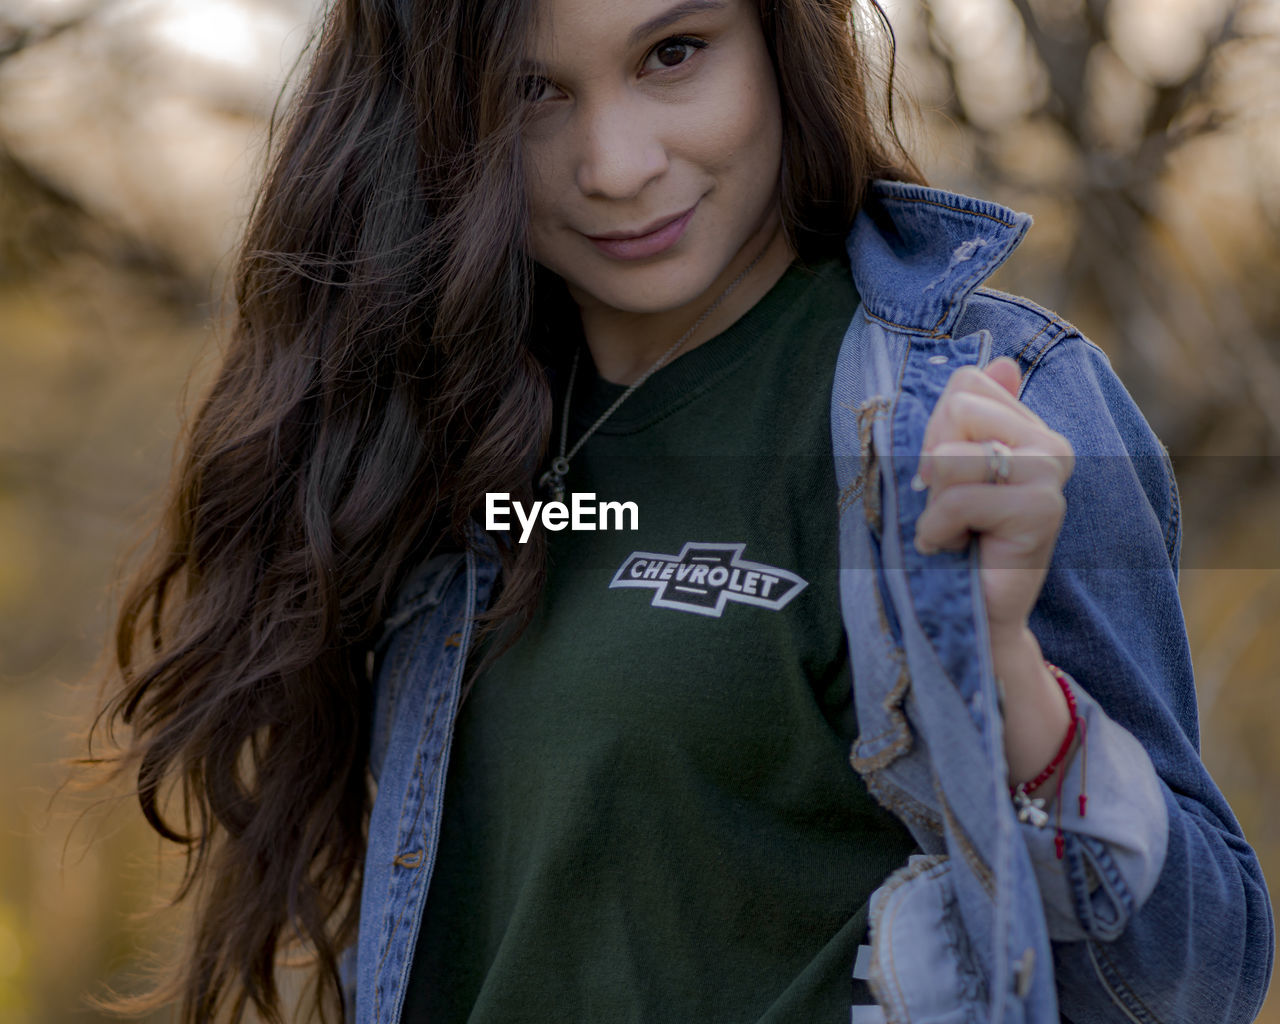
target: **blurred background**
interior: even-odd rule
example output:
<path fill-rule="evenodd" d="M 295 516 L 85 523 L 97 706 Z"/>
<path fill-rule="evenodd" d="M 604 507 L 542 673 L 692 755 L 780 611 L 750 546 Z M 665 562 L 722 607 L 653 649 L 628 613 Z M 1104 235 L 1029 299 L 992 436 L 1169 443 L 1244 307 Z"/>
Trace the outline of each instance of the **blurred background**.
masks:
<path fill-rule="evenodd" d="M 92 806 L 53 796 L 91 704 L 90 677 L 109 627 L 112 581 L 168 473 L 181 416 L 217 358 L 228 261 L 259 173 L 271 108 L 318 15 L 314 0 L 0 0 L 0 823 L 0 1023 L 94 1020 L 78 997 L 106 980 L 127 992 L 131 970 L 181 922 L 142 914 L 165 899 L 173 868 L 127 798 Z M 1204 757 L 1261 856 L 1274 893 L 1280 891 L 1280 704 L 1273 689 L 1280 674 L 1280 9 L 1280 0 L 902 0 L 884 4 L 897 34 L 900 111 L 912 115 L 905 136 L 933 184 L 994 199 L 1034 214 L 1037 226 L 995 283 L 1061 311 L 1102 346 L 1174 457 L 1183 505 L 1182 593 L 1198 679 Z M 1273 996 L 1260 1021 L 1280 1024 L 1280 996 Z"/>

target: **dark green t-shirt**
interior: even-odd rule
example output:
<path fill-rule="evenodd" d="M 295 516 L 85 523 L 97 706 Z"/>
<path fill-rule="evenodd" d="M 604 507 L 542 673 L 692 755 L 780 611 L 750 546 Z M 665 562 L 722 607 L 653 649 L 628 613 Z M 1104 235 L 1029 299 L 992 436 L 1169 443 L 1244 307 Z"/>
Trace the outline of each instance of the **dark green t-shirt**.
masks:
<path fill-rule="evenodd" d="M 845 262 L 835 259 L 808 269 L 795 262 L 762 299 L 730 328 L 658 370 L 594 433 L 572 461 L 566 488 L 639 506 L 638 531 L 549 532 L 548 583 L 534 621 L 518 642 L 477 679 L 460 712 L 447 778 L 442 836 L 406 997 L 406 1023 L 848 1021 L 856 947 L 865 940 L 868 895 L 916 846 L 902 826 L 872 800 L 847 759 L 855 727 L 837 581 L 836 489 L 830 439 L 829 405 L 836 354 L 858 299 Z M 571 403 L 570 447 L 625 388 L 601 379 L 584 351 Z"/>

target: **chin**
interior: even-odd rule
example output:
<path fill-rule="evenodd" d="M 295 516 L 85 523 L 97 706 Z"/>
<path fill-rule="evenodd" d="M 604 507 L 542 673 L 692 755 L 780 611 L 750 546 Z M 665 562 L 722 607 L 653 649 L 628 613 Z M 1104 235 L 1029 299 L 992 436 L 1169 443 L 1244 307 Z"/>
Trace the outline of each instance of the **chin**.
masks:
<path fill-rule="evenodd" d="M 697 258 L 692 253 L 683 258 L 670 258 L 645 264 L 618 263 L 592 254 L 595 267 L 579 268 L 575 275 L 563 275 L 578 302 L 594 301 L 623 312 L 642 314 L 660 313 L 680 308 L 693 302 L 710 288 L 723 269 L 723 265 Z"/>

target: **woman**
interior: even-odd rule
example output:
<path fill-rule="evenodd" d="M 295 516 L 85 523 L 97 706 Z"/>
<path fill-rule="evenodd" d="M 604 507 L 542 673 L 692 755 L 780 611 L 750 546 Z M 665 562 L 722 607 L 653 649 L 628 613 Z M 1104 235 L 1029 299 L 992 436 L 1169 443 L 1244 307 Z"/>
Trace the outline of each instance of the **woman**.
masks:
<path fill-rule="evenodd" d="M 191 950 L 151 1003 L 180 999 L 184 1021 L 277 1010 L 276 954 L 298 942 L 315 957 L 313 1004 L 358 1020 L 777 1020 L 846 1019 L 966 1020 L 1252 1020 L 1267 985 L 1274 927 L 1257 862 L 1195 752 L 1194 694 L 1176 590 L 1177 505 L 1167 458 L 1100 353 L 1058 318 L 978 286 L 1026 232 L 1025 216 L 923 187 L 892 133 L 869 116 L 863 13 L 811 0 L 550 0 L 399 3 L 336 3 L 252 216 L 237 272 L 238 323 L 220 375 L 195 420 L 156 554 L 125 602 L 116 637 L 124 685 L 102 712 L 131 726 L 141 804 L 153 828 L 191 851 L 182 895 L 197 899 Z M 519 507 L 589 496 L 638 508 L 638 529 L 514 528 L 491 519 L 496 495 Z M 168 779 L 182 779 L 185 828 L 170 825 L 159 796 Z"/>

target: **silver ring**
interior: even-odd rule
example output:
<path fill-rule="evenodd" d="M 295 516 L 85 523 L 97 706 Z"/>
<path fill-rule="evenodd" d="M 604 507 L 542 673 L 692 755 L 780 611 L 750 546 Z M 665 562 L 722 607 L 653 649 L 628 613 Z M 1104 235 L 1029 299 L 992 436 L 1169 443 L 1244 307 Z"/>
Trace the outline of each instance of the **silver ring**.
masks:
<path fill-rule="evenodd" d="M 1004 484 L 1008 482 L 1010 476 L 1011 466 L 1010 457 L 1013 451 L 1000 440 L 992 439 L 985 444 L 989 450 L 987 462 L 988 470 L 988 484 Z"/>

